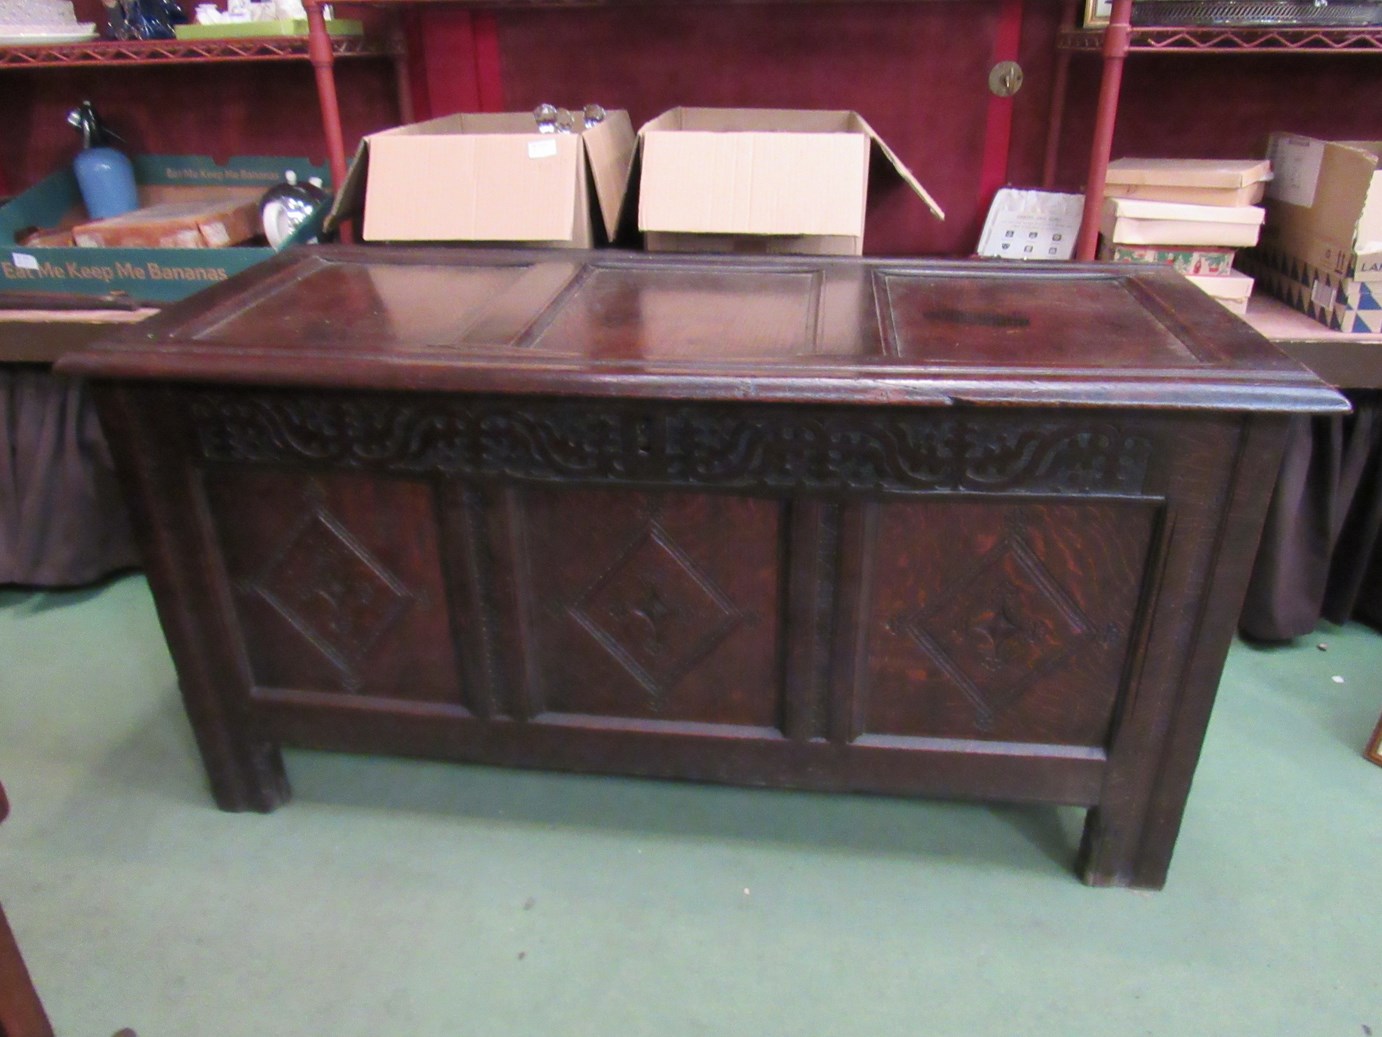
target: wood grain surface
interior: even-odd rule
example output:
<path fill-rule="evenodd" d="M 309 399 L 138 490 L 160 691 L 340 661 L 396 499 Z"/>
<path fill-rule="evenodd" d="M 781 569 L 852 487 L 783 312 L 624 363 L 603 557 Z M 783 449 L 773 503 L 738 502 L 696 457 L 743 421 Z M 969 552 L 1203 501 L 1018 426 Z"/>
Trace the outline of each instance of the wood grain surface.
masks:
<path fill-rule="evenodd" d="M 342 249 L 283 256 L 61 364 L 91 378 L 144 538 L 152 586 L 217 803 L 229 810 L 271 810 L 288 796 L 280 745 L 804 788 L 1077 804 L 1091 809 L 1078 865 L 1086 882 L 1156 888 L 1163 884 L 1290 414 L 1341 409 L 1342 399 L 1174 274 L 1128 267 L 1038 267 L 845 259 Z"/>

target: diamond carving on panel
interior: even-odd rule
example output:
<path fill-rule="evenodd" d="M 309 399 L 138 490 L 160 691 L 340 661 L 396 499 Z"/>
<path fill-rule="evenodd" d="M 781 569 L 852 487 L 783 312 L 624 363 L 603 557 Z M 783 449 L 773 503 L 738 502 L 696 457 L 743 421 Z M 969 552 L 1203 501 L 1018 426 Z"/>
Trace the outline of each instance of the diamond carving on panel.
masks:
<path fill-rule="evenodd" d="M 745 618 L 708 575 L 652 520 L 643 531 L 589 589 L 569 607 L 569 613 L 651 695 L 654 709 L 660 709 L 668 692 L 714 650 Z"/>
<path fill-rule="evenodd" d="M 415 596 L 345 528 L 320 499 L 309 499 L 310 511 L 299 520 L 261 572 L 244 588 L 264 599 L 340 671 L 347 690 L 358 691 L 362 682 L 357 668 L 386 631 L 401 617 Z"/>
<path fill-rule="evenodd" d="M 944 590 L 929 608 L 900 618 L 895 626 L 907 633 L 940 670 L 959 687 L 975 709 L 977 726 L 989 728 L 999 714 L 1016 703 L 1035 680 L 1057 668 L 1096 634 L 1092 624 L 1020 536 L 1010 534 L 983 558 L 973 570 Z"/>

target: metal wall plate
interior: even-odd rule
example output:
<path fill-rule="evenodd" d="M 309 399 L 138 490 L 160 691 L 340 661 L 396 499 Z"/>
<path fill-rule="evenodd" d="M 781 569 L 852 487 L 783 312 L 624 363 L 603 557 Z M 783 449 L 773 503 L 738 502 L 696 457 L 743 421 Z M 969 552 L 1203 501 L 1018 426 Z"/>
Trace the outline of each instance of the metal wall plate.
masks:
<path fill-rule="evenodd" d="M 998 97 L 1011 97 L 1021 88 L 1023 81 L 1023 72 L 1019 64 L 1013 61 L 1004 61 L 997 64 L 991 69 L 988 80 L 988 85 L 991 92 Z"/>

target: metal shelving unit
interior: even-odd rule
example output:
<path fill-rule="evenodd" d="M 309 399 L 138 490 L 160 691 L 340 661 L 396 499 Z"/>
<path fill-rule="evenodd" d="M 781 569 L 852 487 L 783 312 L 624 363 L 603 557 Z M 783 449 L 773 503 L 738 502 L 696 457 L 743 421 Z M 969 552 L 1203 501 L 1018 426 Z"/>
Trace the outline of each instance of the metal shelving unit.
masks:
<path fill-rule="evenodd" d="M 389 31 L 379 36 L 332 36 L 327 33 L 319 5 L 309 2 L 309 11 L 317 16 L 315 31 L 306 35 L 185 40 L 94 41 L 79 43 L 20 45 L 0 45 L 0 70 L 75 68 L 121 68 L 175 65 L 218 65 L 249 62 L 310 61 L 316 69 L 318 93 L 322 93 L 321 69 L 330 69 L 336 59 L 385 58 L 392 61 L 400 109 L 406 120 L 411 110 L 406 48 L 397 18 L 393 20 Z M 334 108 L 334 82 L 330 117 L 323 103 L 323 124 L 334 183 L 343 183 L 345 168 L 338 109 Z"/>
<path fill-rule="evenodd" d="M 1382 55 L 1382 27 L 1133 27 L 1130 22 L 1132 0 L 1114 0 L 1110 23 L 1105 29 L 1074 28 L 1075 3 L 1067 3 L 1064 24 L 1057 38 L 1058 55 L 1043 174 L 1043 186 L 1053 186 L 1060 129 L 1063 120 L 1069 59 L 1076 54 L 1100 54 L 1104 62 L 1087 177 L 1083 218 L 1075 254 L 1077 259 L 1092 260 L 1097 248 L 1098 225 L 1125 60 L 1130 54 L 1227 55 Z"/>
<path fill-rule="evenodd" d="M 1218 54 L 1289 53 L 1382 54 L 1382 28 L 1349 28 L 1299 27 L 1281 28 L 1131 27 L 1127 53 L 1213 53 Z M 1065 28 L 1057 40 L 1058 49 L 1069 52 L 1100 52 L 1103 46 L 1104 33 L 1097 29 Z"/>
<path fill-rule="evenodd" d="M 81 43 L 37 45 L 0 45 L 0 68 L 88 67 L 115 65 L 131 66 L 256 61 L 303 60 L 308 57 L 308 36 L 230 38 L 209 40 L 125 41 L 97 40 Z M 392 39 L 383 40 L 355 36 L 330 38 L 333 58 L 374 57 L 394 57 L 398 52 L 398 43 Z"/>
<path fill-rule="evenodd" d="M 1151 53 L 1233 55 L 1272 54 L 1317 55 L 1382 55 L 1382 28 L 1271 28 L 1135 27 L 1130 24 L 1131 0 L 1115 0 L 1108 28 L 1087 30 L 1073 27 L 1078 0 L 1067 0 L 1064 24 L 1057 37 L 1058 54 L 1043 175 L 1043 186 L 1052 187 L 1071 55 L 1098 53 L 1104 62 L 1086 183 L 1084 211 L 1075 257 L 1086 261 L 1094 257 L 1125 58 L 1129 55 Z M 1309 317 L 1269 298 L 1256 298 L 1246 319 L 1268 338 L 1337 387 L 1374 389 L 1382 386 L 1382 336 L 1348 335 L 1329 331 Z"/>

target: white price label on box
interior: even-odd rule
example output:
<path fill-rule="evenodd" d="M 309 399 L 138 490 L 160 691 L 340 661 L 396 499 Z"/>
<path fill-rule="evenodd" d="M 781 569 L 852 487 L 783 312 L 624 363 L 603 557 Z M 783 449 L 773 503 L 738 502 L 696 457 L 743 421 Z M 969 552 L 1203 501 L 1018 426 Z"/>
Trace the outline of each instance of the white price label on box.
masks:
<path fill-rule="evenodd" d="M 19 252 L 12 252 L 12 258 L 13 264 L 17 269 L 34 270 L 38 270 L 40 265 L 36 258 L 33 255 Z"/>
<path fill-rule="evenodd" d="M 548 140 L 532 141 L 527 144 L 528 158 L 533 159 L 551 157 L 557 155 L 557 143 L 553 138 Z"/>
<path fill-rule="evenodd" d="M 1337 297 L 1337 289 L 1321 279 L 1316 279 L 1312 285 L 1311 300 L 1314 305 L 1325 310 L 1332 310 Z"/>

